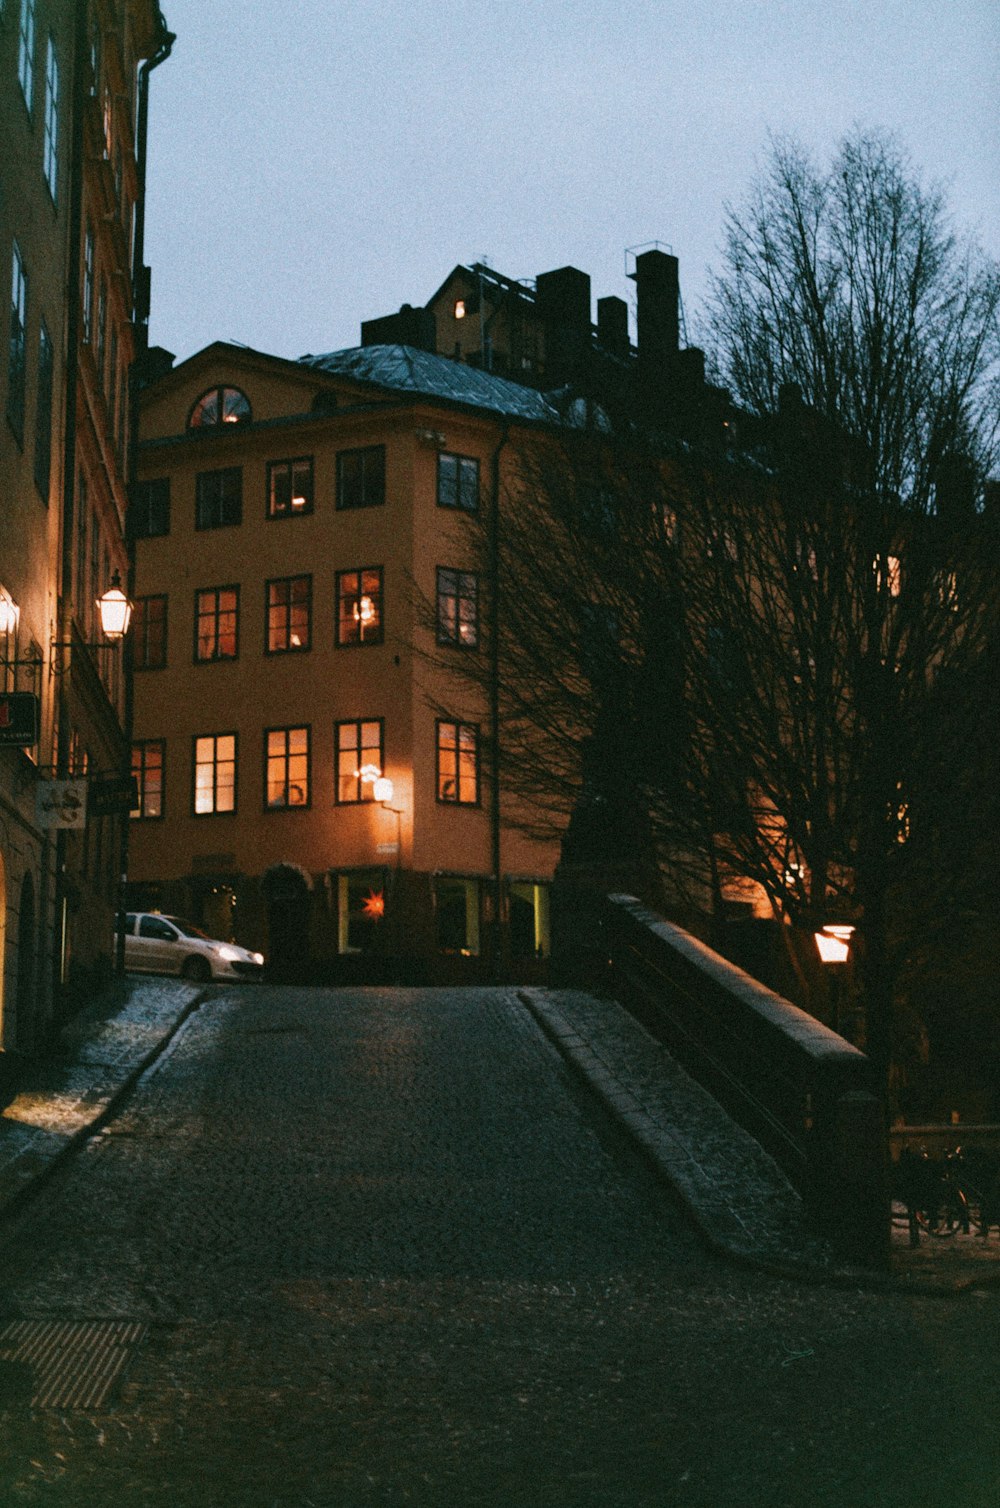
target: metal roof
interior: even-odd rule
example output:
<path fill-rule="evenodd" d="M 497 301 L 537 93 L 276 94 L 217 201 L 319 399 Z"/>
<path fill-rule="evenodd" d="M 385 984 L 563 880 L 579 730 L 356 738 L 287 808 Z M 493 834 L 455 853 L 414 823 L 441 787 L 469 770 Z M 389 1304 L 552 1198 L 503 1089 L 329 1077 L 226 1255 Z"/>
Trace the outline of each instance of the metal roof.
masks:
<path fill-rule="evenodd" d="M 437 398 L 516 418 L 545 423 L 560 423 L 559 411 L 537 390 L 491 374 L 452 359 L 409 346 L 394 344 L 352 348 L 323 355 L 307 355 L 299 358 L 303 365 L 377 386 L 383 389 Z"/>

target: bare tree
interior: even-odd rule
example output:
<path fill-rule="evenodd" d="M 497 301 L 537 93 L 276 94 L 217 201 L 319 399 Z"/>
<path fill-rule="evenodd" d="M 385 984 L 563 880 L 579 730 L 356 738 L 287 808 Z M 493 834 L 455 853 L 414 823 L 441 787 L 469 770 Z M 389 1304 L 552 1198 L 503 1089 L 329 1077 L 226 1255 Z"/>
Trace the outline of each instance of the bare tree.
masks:
<path fill-rule="evenodd" d="M 867 1048 L 888 1082 L 897 984 L 926 948 L 929 893 L 944 917 L 955 880 L 930 881 L 936 857 L 960 858 L 941 838 L 981 767 L 968 726 L 997 631 L 997 523 L 983 500 L 997 458 L 999 269 L 950 233 L 941 196 L 924 188 L 887 137 L 855 133 L 823 172 L 794 144 L 779 142 L 743 210 L 729 212 L 724 267 L 714 281 L 708 328 L 715 375 L 733 397 L 728 430 L 698 443 L 595 425 L 525 445 L 494 519 L 484 519 L 478 550 L 495 598 L 496 658 L 461 658 L 460 672 L 486 683 L 498 667 L 500 775 L 536 832 L 557 832 L 584 812 L 593 842 L 635 841 L 647 818 L 668 896 L 681 915 L 710 911 L 730 884 L 767 898 L 807 993 L 818 985 L 802 940 L 831 920 L 854 924 Z"/>

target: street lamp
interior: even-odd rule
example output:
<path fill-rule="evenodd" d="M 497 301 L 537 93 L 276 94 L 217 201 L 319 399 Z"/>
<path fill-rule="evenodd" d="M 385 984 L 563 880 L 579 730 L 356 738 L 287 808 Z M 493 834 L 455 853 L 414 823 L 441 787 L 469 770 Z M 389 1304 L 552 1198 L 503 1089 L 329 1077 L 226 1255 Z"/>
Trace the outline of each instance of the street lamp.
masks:
<path fill-rule="evenodd" d="M 829 968 L 830 990 L 834 1030 L 839 1034 L 841 1030 L 841 1007 L 844 970 L 850 959 L 851 942 L 855 929 L 852 924 L 828 924 L 813 935 L 822 964 Z"/>
<path fill-rule="evenodd" d="M 128 631 L 132 613 L 132 604 L 122 589 L 119 573 L 115 569 L 110 586 L 97 600 L 102 632 L 109 641 L 114 642 L 122 640 Z"/>

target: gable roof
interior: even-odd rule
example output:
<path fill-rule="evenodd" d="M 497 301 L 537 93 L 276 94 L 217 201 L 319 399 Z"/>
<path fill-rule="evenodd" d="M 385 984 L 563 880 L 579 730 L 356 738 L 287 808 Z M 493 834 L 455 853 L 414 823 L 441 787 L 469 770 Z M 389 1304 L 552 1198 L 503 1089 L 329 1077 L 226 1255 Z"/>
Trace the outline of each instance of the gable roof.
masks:
<path fill-rule="evenodd" d="M 439 355 L 406 345 L 375 345 L 348 349 L 322 355 L 306 355 L 299 359 L 302 365 L 328 373 L 368 383 L 387 391 L 408 393 L 441 399 L 514 418 L 551 424 L 561 422 L 558 410 L 537 390 Z"/>

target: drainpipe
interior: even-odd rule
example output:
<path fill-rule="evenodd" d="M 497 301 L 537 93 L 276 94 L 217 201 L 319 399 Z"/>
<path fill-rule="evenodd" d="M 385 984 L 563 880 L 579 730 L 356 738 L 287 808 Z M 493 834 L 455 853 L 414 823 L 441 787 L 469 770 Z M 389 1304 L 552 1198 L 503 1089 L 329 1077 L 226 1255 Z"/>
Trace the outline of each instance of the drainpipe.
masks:
<path fill-rule="evenodd" d="M 140 384 L 148 349 L 149 293 L 149 272 L 144 263 L 144 245 L 148 126 L 149 80 L 151 72 L 169 57 L 176 37 L 167 28 L 162 12 L 157 8 L 156 45 L 153 54 L 140 65 L 137 89 L 136 163 L 138 191 L 136 200 L 131 276 L 132 290 L 133 356 L 129 371 L 128 390 L 129 407 L 125 482 L 130 498 L 137 471 Z M 118 908 L 116 918 L 115 973 L 121 978 L 125 971 L 125 925 L 129 856 L 129 816 L 127 810 L 119 814 L 120 831 Z M 132 639 L 127 635 L 122 647 L 124 683 L 123 732 L 125 749 L 123 779 L 131 780 L 131 750 L 134 718 L 133 663 Z M 131 600 L 135 594 L 135 549 L 126 526 L 127 581 L 126 593 Z"/>
<path fill-rule="evenodd" d="M 56 779 L 68 779 L 71 747 L 71 703 L 69 682 L 72 660 L 73 555 L 75 531 L 78 375 L 81 310 L 83 219 L 84 116 L 88 90 L 87 5 L 76 6 L 73 46 L 73 82 L 71 109 L 68 216 L 66 316 L 64 330 L 64 411 L 61 540 L 55 646 L 50 651 L 50 676 L 56 676 L 56 743 L 53 755 Z M 61 1011 L 65 948 L 66 900 L 65 876 L 67 844 L 65 829 L 55 830 L 54 922 L 57 945 L 53 951 L 51 978 L 53 1028 Z M 42 915 L 47 915 L 47 897 L 42 894 Z M 49 866 L 43 865 L 43 882 L 48 880 Z"/>
<path fill-rule="evenodd" d="M 489 530 L 489 698 L 491 875 L 492 903 L 491 976 L 494 983 L 502 980 L 502 866 L 499 757 L 500 753 L 499 543 L 500 515 L 500 456 L 509 439 L 509 423 L 505 423 L 491 460 L 491 494 Z"/>

